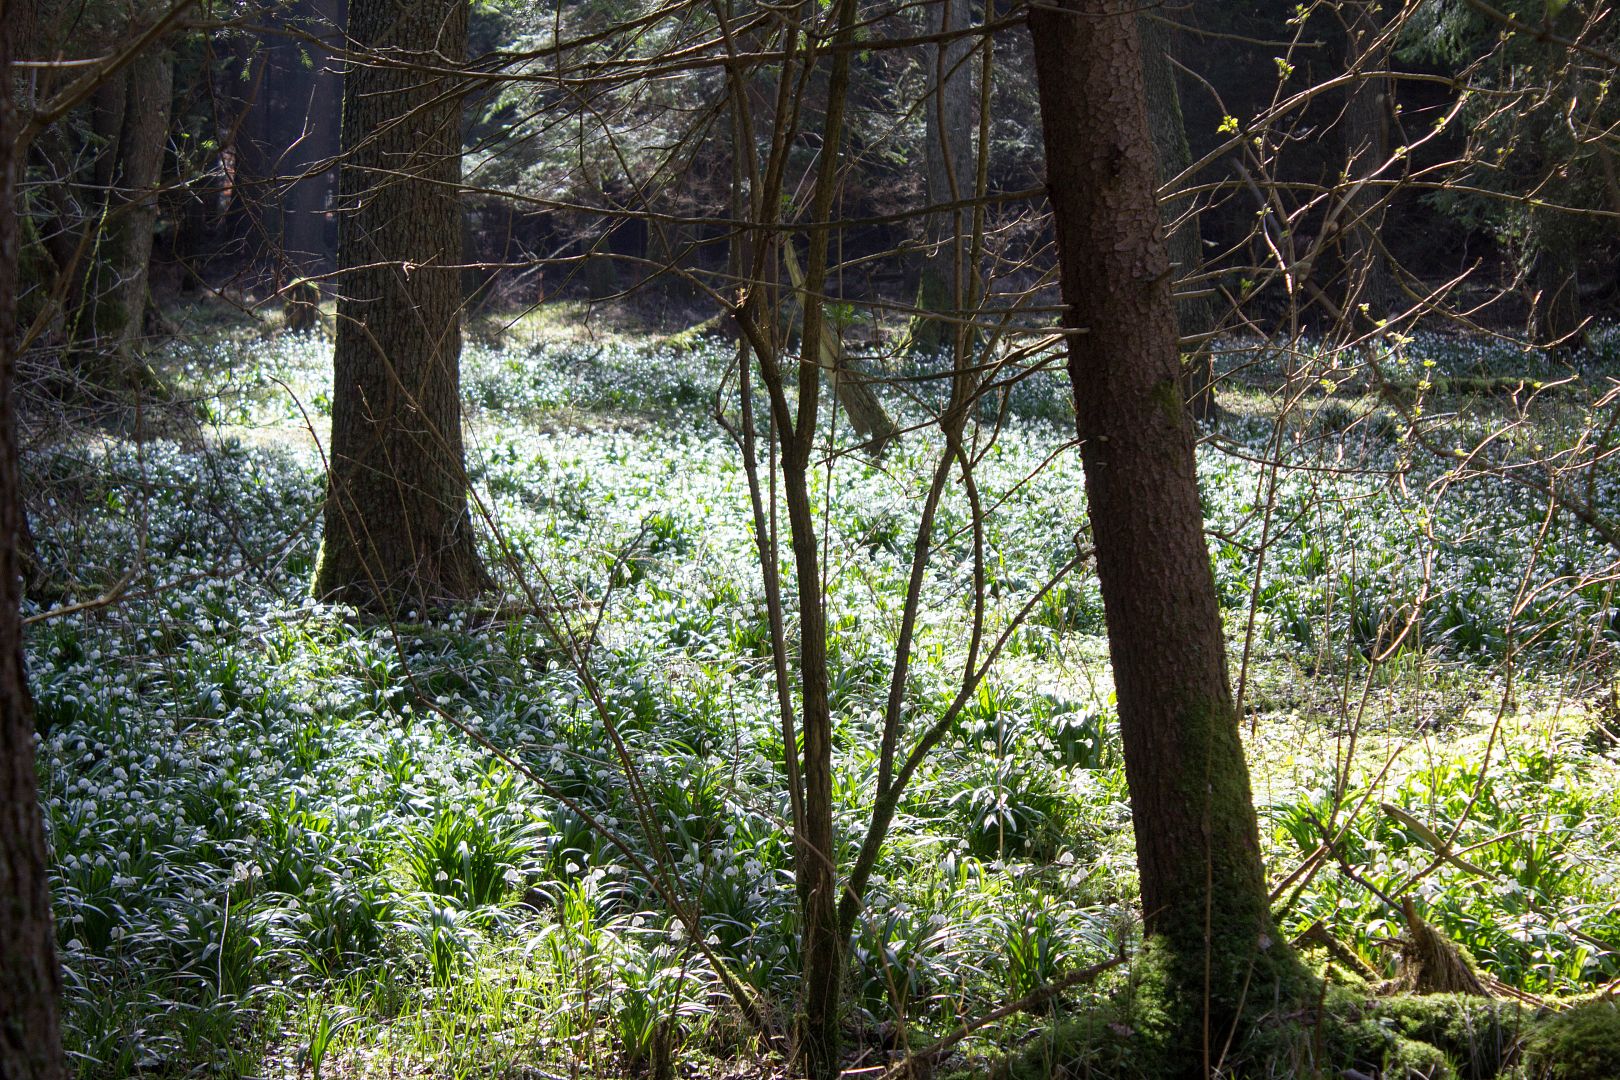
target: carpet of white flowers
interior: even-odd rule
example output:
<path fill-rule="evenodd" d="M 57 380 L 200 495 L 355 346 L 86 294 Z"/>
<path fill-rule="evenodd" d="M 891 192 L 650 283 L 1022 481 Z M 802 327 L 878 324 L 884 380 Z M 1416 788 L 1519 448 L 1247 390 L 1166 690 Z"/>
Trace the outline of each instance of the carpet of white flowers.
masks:
<path fill-rule="evenodd" d="M 175 354 L 176 377 L 207 390 L 202 427 L 188 438 L 135 441 L 92 433 L 31 452 L 25 464 L 40 574 L 26 615 L 91 599 L 122 582 L 119 602 L 38 621 L 28 637 L 72 1052 L 84 1076 L 318 1073 L 496 1075 L 517 1064 L 581 1063 L 587 1075 L 637 1072 L 662 1045 L 693 1058 L 749 1052 L 754 1044 L 647 869 L 668 866 L 716 957 L 789 1016 L 798 951 L 769 638 L 741 457 L 710 416 L 725 357 L 720 346 L 469 346 L 464 372 L 475 495 L 505 602 L 379 624 L 306 595 L 320 539 L 321 458 L 299 425 L 329 410 L 328 345 L 315 337 L 199 344 Z M 1212 551 L 1244 699 L 1263 830 L 1278 879 L 1336 829 L 1353 878 L 1330 862 L 1285 898 L 1290 931 L 1320 921 L 1378 971 L 1392 963 L 1397 914 L 1354 878 L 1407 892 L 1492 975 L 1536 993 L 1571 993 L 1620 974 L 1620 762 L 1597 700 L 1611 696 L 1613 551 L 1528 486 L 1458 474 L 1411 443 L 1391 416 L 1320 394 L 1279 432 L 1251 373 L 1237 410 L 1199 451 Z M 1134 868 L 1096 579 L 1084 567 L 1041 601 L 904 801 L 853 955 L 854 1022 L 940 1029 L 1131 940 Z M 879 464 L 848 454 L 822 470 L 841 837 L 853 846 L 865 819 L 912 530 L 935 446 L 915 432 Z M 1057 373 L 1025 379 L 979 435 L 989 626 L 996 631 L 1084 542 L 1084 497 Z M 974 555 L 966 496 L 953 485 L 942 506 L 909 689 L 914 725 L 945 708 L 959 683 Z M 1435 380 L 1505 366 L 1420 340 L 1390 358 L 1433 396 Z M 1435 860 L 1423 837 L 1379 802 L 1446 830 L 1483 876 Z M 1579 410 L 1562 406 L 1513 452 L 1583 431 Z M 1620 512 L 1613 471 L 1591 477 L 1596 505 Z M 1451 438 L 1498 419 L 1457 420 Z M 890 403 L 920 419 L 927 399 Z"/>

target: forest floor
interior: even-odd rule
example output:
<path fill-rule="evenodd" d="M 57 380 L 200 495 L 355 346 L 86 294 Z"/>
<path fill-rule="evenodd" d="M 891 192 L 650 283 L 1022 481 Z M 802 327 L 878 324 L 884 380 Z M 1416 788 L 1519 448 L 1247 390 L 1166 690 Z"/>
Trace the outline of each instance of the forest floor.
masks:
<path fill-rule="evenodd" d="M 471 335 L 462 361 L 472 477 L 493 571 L 511 602 L 378 624 L 307 597 L 320 532 L 321 454 L 331 402 L 329 341 L 217 329 L 176 343 L 157 364 L 186 406 L 148 438 L 62 429 L 24 457 L 38 565 L 26 615 L 94 599 L 117 585 L 118 601 L 36 621 L 29 636 L 72 1052 L 82 1076 L 497 1076 L 536 1080 L 660 1072 L 723 1078 L 774 1075 L 793 1007 L 797 920 L 765 611 L 741 458 L 712 415 L 730 346 L 633 332 L 628 322 L 559 334 L 556 317 Z M 1351 984 L 1395 978 L 1404 896 L 1501 985 L 1547 1000 L 1591 993 L 1620 979 L 1620 622 L 1612 599 L 1619 551 L 1509 473 L 1550 450 L 1595 465 L 1564 475 L 1603 516 L 1620 512 L 1601 403 L 1613 356 L 1570 367 L 1468 339 L 1423 336 L 1380 346 L 1386 393 L 1332 354 L 1230 350 L 1223 417 L 1199 449 L 1207 524 L 1282 930 L 1335 943 L 1305 956 Z M 1137 947 L 1133 846 L 1095 573 L 1085 566 L 1046 592 L 909 791 L 880 865 L 850 963 L 851 1066 L 870 1069 L 1068 971 Z M 856 452 L 828 456 L 817 476 L 825 533 L 840 837 L 852 844 L 866 818 L 904 574 L 938 438 L 924 425 L 875 462 Z M 988 634 L 995 635 L 1073 555 L 1087 519 L 1062 370 L 1017 380 L 974 435 Z M 951 486 L 941 507 L 908 698 L 915 725 L 947 706 L 969 645 L 975 528 L 966 494 Z M 771 1007 L 773 1030 L 751 1030 L 645 871 L 655 865 L 698 907 L 711 952 Z M 964 1041 L 958 1061 L 983 1061 L 1026 1045 L 1038 1021 L 1014 1016 Z M 941 392 L 907 381 L 885 399 L 902 418 L 921 423 Z M 1052 1006 L 1069 1014 L 1129 985 L 1129 965 Z M 1411 433 L 1414 406 L 1429 437 L 1462 455 L 1435 454 Z M 1469 451 L 1493 431 L 1503 468 Z M 1333 856 L 1294 874 L 1330 838 Z M 1437 858 L 1435 833 L 1464 861 Z"/>

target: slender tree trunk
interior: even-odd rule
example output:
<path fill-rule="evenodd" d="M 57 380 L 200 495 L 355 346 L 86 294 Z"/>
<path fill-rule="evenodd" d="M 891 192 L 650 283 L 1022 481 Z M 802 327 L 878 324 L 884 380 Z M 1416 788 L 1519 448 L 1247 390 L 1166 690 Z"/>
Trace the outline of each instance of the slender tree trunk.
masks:
<path fill-rule="evenodd" d="M 829 332 L 821 299 L 825 295 L 830 237 L 827 228 L 816 228 L 810 234 L 806 260 L 796 422 L 788 423 L 788 410 L 779 375 L 771 396 L 785 436 L 781 465 L 799 599 L 804 801 L 802 861 L 796 868 L 804 908 L 801 1046 L 808 1080 L 835 1080 L 841 1069 L 840 1015 L 846 958 L 838 917 L 839 853 L 834 829 L 832 736 L 827 641 L 826 603 L 818 557 L 821 532 L 810 498 L 809 474 L 817 442 L 823 336 Z M 841 0 L 833 6 L 836 19 L 822 145 L 811 208 L 812 222 L 831 221 L 842 150 L 852 44 L 857 0 Z"/>
<path fill-rule="evenodd" d="M 152 380 L 138 356 L 148 302 L 149 273 L 158 208 L 158 191 L 166 152 L 173 85 L 173 60 L 161 45 L 148 50 L 98 88 L 93 102 L 92 127 L 103 148 L 92 169 L 94 212 L 80 227 L 98 229 L 97 241 L 89 254 L 90 266 L 74 265 L 80 250 L 75 242 L 65 253 L 67 270 L 85 283 L 82 288 L 69 291 L 78 298 L 67 318 L 82 374 L 94 388 L 123 391 L 150 385 Z"/>
<path fill-rule="evenodd" d="M 1172 29 L 1148 11 L 1140 17 L 1147 112 L 1158 165 L 1158 178 L 1161 185 L 1174 179 L 1192 164 L 1171 54 Z M 1176 281 L 1202 270 L 1203 248 L 1198 215 L 1192 198 L 1182 197 L 1163 201 L 1161 211 L 1168 235 L 1168 247 Z M 1206 342 L 1198 342 L 1184 362 L 1185 378 L 1184 395 L 1195 418 L 1210 419 L 1216 412 L 1213 384 L 1213 355 Z M 1217 323 L 1214 305 L 1208 296 L 1182 298 L 1175 303 L 1180 337 L 1193 338 L 1210 333 Z M 1201 283 L 1188 288 L 1202 289 Z"/>
<path fill-rule="evenodd" d="M 1193 430 L 1183 406 L 1170 266 L 1154 192 L 1157 167 L 1144 99 L 1142 57 L 1133 5 L 1124 0 L 1062 0 L 1062 4 L 1032 8 L 1029 17 L 1067 324 L 1088 331 L 1067 339 L 1091 523 L 1107 624 L 1137 847 L 1145 931 L 1182 1013 L 1182 1033 L 1193 1070 L 1214 1060 L 1247 1001 L 1271 1005 L 1284 946 L 1274 940 L 1248 775 L 1232 694 L 1196 479 Z"/>
<path fill-rule="evenodd" d="M 34 715 L 26 679 L 20 618 L 21 582 L 20 543 L 24 530 L 19 482 L 14 407 L 17 272 L 20 240 L 16 185 L 20 159 L 11 54 L 17 13 L 0 8 L 0 1080 L 65 1080 L 68 1074 L 61 1044 L 59 1012 L 61 976 L 55 953 L 44 836 L 34 759 Z"/>
<path fill-rule="evenodd" d="M 1527 335 L 1535 344 L 1564 352 L 1577 348 L 1583 343 L 1580 331 L 1582 320 L 1579 297 L 1575 254 L 1578 247 L 1567 226 L 1560 222 L 1553 211 L 1531 210 L 1527 243 L 1530 261 L 1527 274 L 1531 300 L 1531 314 Z"/>
<path fill-rule="evenodd" d="M 389 67 L 355 64 L 348 71 L 343 116 L 345 156 L 340 173 L 342 216 L 332 435 L 324 552 L 314 580 L 316 595 L 383 609 L 468 599 L 489 587 L 469 517 L 459 394 L 460 318 L 460 100 L 451 81 L 410 67 L 458 65 L 464 57 L 468 20 L 467 0 L 354 0 L 350 6 L 350 34 L 356 49 L 391 57 Z"/>
<path fill-rule="evenodd" d="M 965 36 L 927 48 L 928 89 L 924 99 L 926 199 L 930 205 L 951 204 L 974 194 L 975 163 L 971 136 L 974 120 L 974 93 L 971 63 L 974 40 Z M 948 319 L 930 318 L 930 313 L 961 317 L 969 306 L 967 292 L 971 213 L 962 209 L 932 213 L 927 224 L 928 252 L 923 259 L 916 305 L 920 313 L 913 318 L 909 331 L 909 349 L 921 352 L 937 352 L 952 347 L 957 339 L 957 325 Z M 926 33 L 937 34 L 965 29 L 971 21 L 968 0 L 932 0 L 925 7 Z"/>
<path fill-rule="evenodd" d="M 1347 208 L 1345 299 L 1343 310 L 1355 317 L 1355 330 L 1387 317 L 1397 294 L 1380 241 L 1385 200 L 1383 189 L 1369 185 L 1356 190 Z M 1351 181 L 1368 177 L 1383 167 L 1390 158 L 1391 86 L 1388 77 L 1367 77 L 1354 83 L 1347 101 L 1344 117 L 1346 176 Z M 1389 51 L 1383 28 L 1382 6 L 1374 0 L 1358 0 L 1345 6 L 1349 20 L 1346 65 L 1362 72 L 1379 72 L 1388 68 Z"/>

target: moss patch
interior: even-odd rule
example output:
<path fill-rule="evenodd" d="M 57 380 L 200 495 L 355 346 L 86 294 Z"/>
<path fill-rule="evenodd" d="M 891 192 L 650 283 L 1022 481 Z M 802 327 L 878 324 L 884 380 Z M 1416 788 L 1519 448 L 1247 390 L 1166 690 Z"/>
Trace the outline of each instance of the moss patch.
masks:
<path fill-rule="evenodd" d="M 1613 1080 L 1620 1075 L 1620 1002 L 1608 999 L 1590 1001 L 1547 1017 L 1530 1029 L 1525 1038 L 1519 1063 L 1512 1075 L 1518 1080 Z"/>
<path fill-rule="evenodd" d="M 1307 1008 L 1289 1008 L 1271 997 L 1250 1007 L 1239 1039 L 1211 1049 L 1225 1077 L 1340 1077 L 1348 1070 L 1392 1080 L 1613 1080 L 1620 1075 L 1620 1016 L 1612 1002 L 1537 1019 L 1535 1011 L 1516 1002 L 1460 995 L 1368 997 L 1361 990 L 1318 986 L 1318 1002 Z M 1187 1008 L 1170 1009 L 1152 965 L 1138 971 L 1113 1000 L 1049 1026 L 1019 1054 L 996 1063 L 987 1073 L 1001 1080 L 1041 1080 L 1052 1077 L 1085 1077 L 1100 1080 L 1163 1080 L 1203 1074 L 1198 1025 Z M 1513 1065 L 1521 1045 L 1524 1049 L 1521 1064 Z"/>

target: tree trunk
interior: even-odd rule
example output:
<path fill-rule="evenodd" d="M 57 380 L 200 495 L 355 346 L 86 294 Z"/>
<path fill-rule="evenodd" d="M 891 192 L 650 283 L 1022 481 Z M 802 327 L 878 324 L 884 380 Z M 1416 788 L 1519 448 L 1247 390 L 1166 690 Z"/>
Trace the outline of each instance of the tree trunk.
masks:
<path fill-rule="evenodd" d="M 334 187 L 331 164 L 339 154 L 342 95 L 342 79 L 329 52 L 294 39 L 278 37 L 273 45 L 275 92 L 267 103 L 278 113 L 271 128 L 279 134 L 278 145 L 271 148 L 277 159 L 276 171 L 285 183 L 279 200 L 280 244 L 285 276 L 294 279 L 317 275 L 330 269 L 334 256 L 327 243 L 326 220 Z M 299 0 L 285 19 L 310 34 L 332 39 L 343 31 L 344 7 L 342 0 Z"/>
<path fill-rule="evenodd" d="M 1359 333 L 1388 315 L 1397 295 L 1380 241 L 1385 200 L 1382 189 L 1368 185 L 1356 190 L 1346 208 L 1346 272 L 1343 310 L 1353 319 L 1347 330 Z M 1371 176 L 1390 160 L 1391 85 L 1388 77 L 1362 78 L 1352 85 L 1344 115 L 1346 178 L 1353 181 Z M 1349 68 L 1365 72 L 1383 71 L 1388 68 L 1389 52 L 1379 3 L 1360 0 L 1347 5 L 1348 35 L 1346 63 Z"/>
<path fill-rule="evenodd" d="M 15 12 L 0 13 L 0 1080 L 66 1080 L 68 1072 L 61 1044 L 59 1010 L 61 976 L 55 953 L 43 827 L 35 771 L 33 710 L 26 679 L 20 618 L 21 582 L 20 538 L 23 534 L 14 408 L 17 273 L 20 241 L 16 185 L 19 168 L 18 129 L 11 58 Z"/>
<path fill-rule="evenodd" d="M 127 101 L 121 150 L 121 174 L 118 196 L 123 203 L 116 221 L 113 243 L 119 265 L 114 268 L 120 275 L 115 289 L 116 305 L 124 320 L 118 330 L 118 346 L 126 352 L 137 348 L 142 338 L 149 291 L 149 271 L 158 212 L 158 191 L 166 152 L 173 87 L 173 60 L 166 50 L 160 46 L 149 49 L 129 65 Z"/>
<path fill-rule="evenodd" d="M 1133 5 L 1121 0 L 1067 0 L 1029 13 L 1067 326 L 1088 331 L 1069 337 L 1069 362 L 1099 577 L 1104 602 L 1135 832 L 1146 937 L 1163 966 L 1171 1002 L 1181 1009 L 1177 1037 L 1207 1073 L 1247 1002 L 1273 1004 L 1277 977 L 1292 970 L 1272 929 L 1248 774 L 1229 682 L 1219 613 L 1196 480 L 1193 431 L 1183 405 L 1170 265 L 1154 195 L 1157 167 L 1144 98 L 1142 57 Z"/>
<path fill-rule="evenodd" d="M 357 63 L 348 71 L 343 113 L 344 160 L 340 172 L 340 284 L 325 545 L 314 583 L 317 596 L 383 610 L 469 599 L 490 586 L 477 549 L 468 509 L 459 391 L 460 321 L 460 98 L 450 80 L 414 69 L 460 64 L 465 53 L 468 18 L 467 0 L 355 0 L 350 6 L 350 34 L 357 50 L 390 55 L 389 67 Z"/>
<path fill-rule="evenodd" d="M 830 704 L 826 604 L 818 556 L 819 518 L 812 507 L 810 477 L 817 442 L 823 336 L 829 332 L 822 301 L 826 291 L 830 236 L 827 228 L 812 229 L 806 254 L 796 422 L 791 419 L 779 373 L 773 376 L 772 400 L 784 441 L 781 466 L 799 600 L 799 667 L 802 710 L 804 810 L 795 871 L 803 910 L 800 1051 L 808 1080 L 836 1080 L 841 1070 L 840 1012 L 847 957 L 838 917 L 839 879 L 833 796 L 833 721 Z M 857 0 L 840 0 L 832 7 L 836 15 L 822 142 L 811 208 L 812 222 L 831 221 L 844 139 L 844 119 L 849 93 L 850 45 L 853 41 Z"/>
<path fill-rule="evenodd" d="M 1158 165 L 1158 177 L 1161 187 L 1186 170 L 1192 163 L 1171 55 L 1171 28 L 1147 12 L 1140 17 L 1147 112 Z M 1203 248 L 1198 215 L 1192 198 L 1184 197 L 1166 200 L 1160 205 L 1176 281 L 1202 270 Z M 1201 340 L 1184 361 L 1184 395 L 1195 418 L 1211 419 L 1216 412 L 1213 382 L 1213 353 Z M 1194 338 L 1210 333 L 1217 324 L 1214 305 L 1208 296 L 1182 298 L 1176 302 L 1179 335 L 1183 338 Z M 1207 287 L 1200 282 L 1187 287 L 1196 290 Z"/>
<path fill-rule="evenodd" d="M 64 251 L 66 271 L 85 282 L 83 290 L 72 289 L 67 322 L 78 359 L 78 373 L 95 390 L 125 391 L 152 386 L 152 379 L 138 356 L 147 310 L 149 273 L 158 209 L 158 191 L 166 152 L 173 85 L 173 60 L 161 46 L 153 46 L 95 91 L 91 124 L 102 149 L 92 168 L 91 216 L 70 229 L 95 228 L 100 234 L 90 253 L 91 267 L 74 266 L 80 252 L 76 242 Z"/>
<path fill-rule="evenodd" d="M 900 429 L 889 416 L 868 379 L 845 354 L 840 328 L 835 325 L 825 328 L 821 334 L 817 362 L 827 374 L 835 395 L 853 428 L 863 441 L 862 447 L 874 457 L 881 457 L 889 444 L 900 437 Z M 790 241 L 782 245 L 783 260 L 801 310 L 807 301 L 804 291 L 804 276 Z"/>
<path fill-rule="evenodd" d="M 1554 211 L 1532 211 L 1528 242 L 1530 251 L 1529 284 L 1532 302 L 1529 337 L 1534 344 L 1564 352 L 1574 350 L 1582 344 L 1580 307 L 1575 254 L 1578 249 L 1577 242 L 1554 219 Z"/>
<path fill-rule="evenodd" d="M 923 103 L 925 126 L 925 182 L 927 203 L 936 206 L 960 201 L 974 194 L 975 165 L 971 136 L 974 119 L 974 92 L 970 61 L 975 41 L 967 36 L 930 47 L 927 63 L 928 87 Z M 916 304 L 919 311 L 909 327 L 908 348 L 917 352 L 936 352 L 954 347 L 958 325 L 949 319 L 931 318 L 930 313 L 961 318 L 970 304 L 967 295 L 970 213 L 959 209 L 931 214 L 927 223 L 928 252 L 923 259 Z M 926 33 L 935 34 L 961 30 L 969 26 L 968 0 L 933 0 L 925 6 Z"/>

